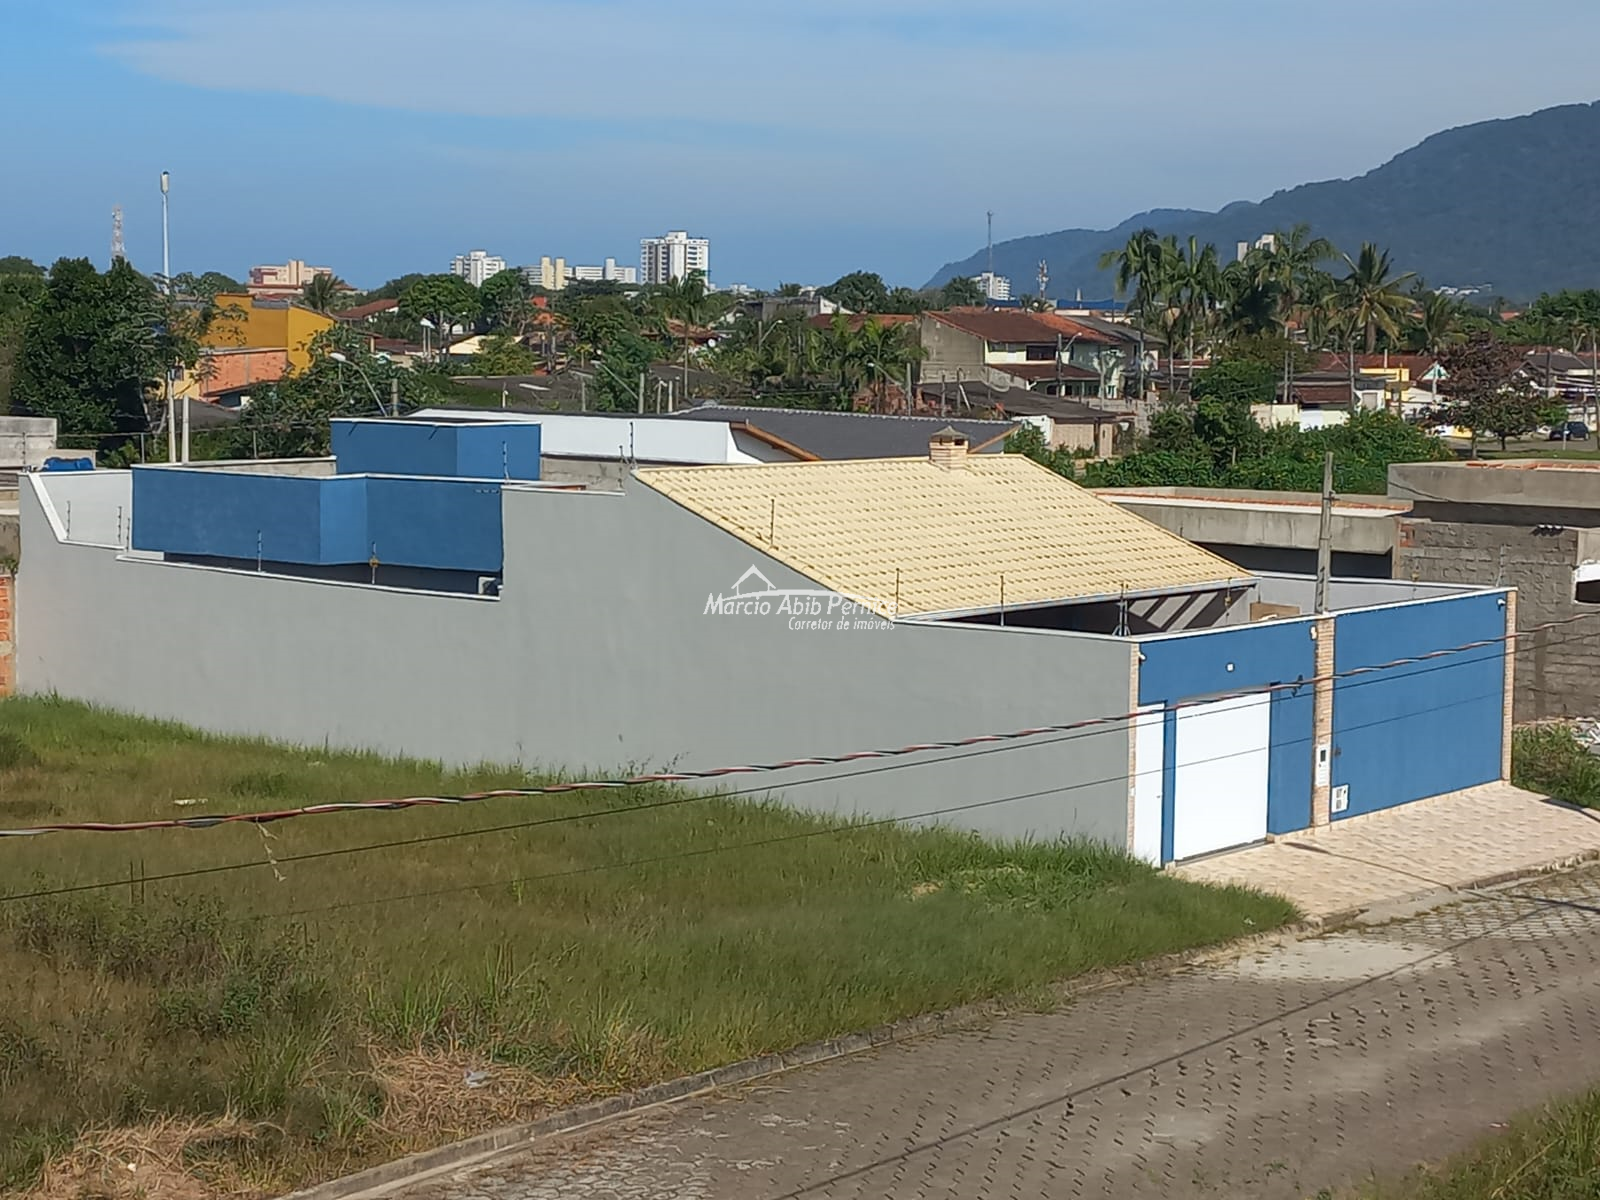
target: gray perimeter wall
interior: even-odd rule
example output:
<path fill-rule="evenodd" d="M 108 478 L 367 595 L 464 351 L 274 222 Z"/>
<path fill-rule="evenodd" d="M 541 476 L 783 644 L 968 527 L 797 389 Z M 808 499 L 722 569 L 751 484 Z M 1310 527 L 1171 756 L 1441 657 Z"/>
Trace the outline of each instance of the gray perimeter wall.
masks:
<path fill-rule="evenodd" d="M 708 595 L 727 593 L 752 564 L 780 588 L 813 584 L 631 479 L 624 494 L 505 492 L 505 581 L 500 599 L 391 591 L 121 558 L 116 550 L 58 542 L 43 505 L 60 506 L 76 481 L 67 479 L 43 499 L 25 487 L 21 499 L 26 554 L 17 583 L 17 671 L 19 691 L 49 692 L 216 731 L 436 758 L 450 763 L 509 762 L 573 772 L 709 767 L 946 739 L 1126 712 L 1130 706 L 1130 644 L 1052 632 L 903 623 L 886 631 L 791 631 L 784 617 L 705 616 Z M 770 786 L 796 807 L 877 817 L 917 814 L 1009 797 L 1028 797 L 944 815 L 943 823 L 1000 837 L 1081 835 L 1126 845 L 1129 753 L 1127 729 L 1120 722 L 1090 734 L 1040 739 L 954 760 L 936 755 L 823 769 L 735 780 L 728 788 Z"/>

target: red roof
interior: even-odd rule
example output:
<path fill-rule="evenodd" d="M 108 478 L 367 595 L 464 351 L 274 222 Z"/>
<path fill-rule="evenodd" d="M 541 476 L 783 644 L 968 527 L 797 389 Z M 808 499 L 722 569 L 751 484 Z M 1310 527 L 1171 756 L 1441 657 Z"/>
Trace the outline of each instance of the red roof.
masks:
<path fill-rule="evenodd" d="M 373 301 L 342 310 L 335 314 L 340 320 L 363 320 L 368 317 L 398 309 L 398 299 L 383 299 Z"/>
<path fill-rule="evenodd" d="M 929 318 L 992 342 L 1017 343 L 1054 343 L 1059 338 L 1110 342 L 1109 337 L 1087 325 L 1052 313 L 1037 313 L 1029 311 L 962 307 L 926 313 Z"/>

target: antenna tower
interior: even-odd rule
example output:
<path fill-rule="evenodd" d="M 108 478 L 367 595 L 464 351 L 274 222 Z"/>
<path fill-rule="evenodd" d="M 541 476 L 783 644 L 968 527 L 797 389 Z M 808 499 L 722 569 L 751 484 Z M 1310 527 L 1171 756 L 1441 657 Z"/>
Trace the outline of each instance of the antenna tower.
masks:
<path fill-rule="evenodd" d="M 121 205 L 113 206 L 112 215 L 111 260 L 112 266 L 126 258 L 123 234 L 123 211 Z"/>
<path fill-rule="evenodd" d="M 1042 259 L 1038 265 L 1037 277 L 1038 281 L 1038 295 L 1041 300 L 1046 299 L 1049 279 L 1048 262 Z"/>

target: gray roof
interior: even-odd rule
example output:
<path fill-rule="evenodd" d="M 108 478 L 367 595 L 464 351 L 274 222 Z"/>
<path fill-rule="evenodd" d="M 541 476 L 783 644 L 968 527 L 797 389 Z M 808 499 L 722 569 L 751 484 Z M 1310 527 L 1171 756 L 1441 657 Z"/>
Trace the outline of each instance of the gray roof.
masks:
<path fill-rule="evenodd" d="M 672 414 L 675 419 L 720 421 L 742 423 L 824 460 L 925 456 L 931 436 L 950 426 L 967 437 L 974 451 L 1001 452 L 1005 436 L 1015 428 L 1015 422 L 872 414 L 833 411 L 706 404 Z"/>

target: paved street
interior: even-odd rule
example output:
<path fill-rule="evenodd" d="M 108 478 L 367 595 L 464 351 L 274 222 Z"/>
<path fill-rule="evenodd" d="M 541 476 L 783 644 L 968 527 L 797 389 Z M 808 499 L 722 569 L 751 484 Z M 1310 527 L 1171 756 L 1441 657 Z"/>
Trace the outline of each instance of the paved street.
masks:
<path fill-rule="evenodd" d="M 1084 997 L 1057 1013 L 1019 1015 L 982 1029 L 908 1042 L 596 1128 L 400 1192 L 410 1200 L 755 1200 L 769 1197 L 954 1198 L 1016 1196 L 1297 1198 L 1374 1172 L 1387 1173 L 1466 1147 L 1516 1111 L 1600 1080 L 1593 1049 L 1600 1024 L 1600 872 L 1529 882 L 1488 900 L 1471 899 L 1406 920 L 1253 951 L 1247 957 Z"/>

